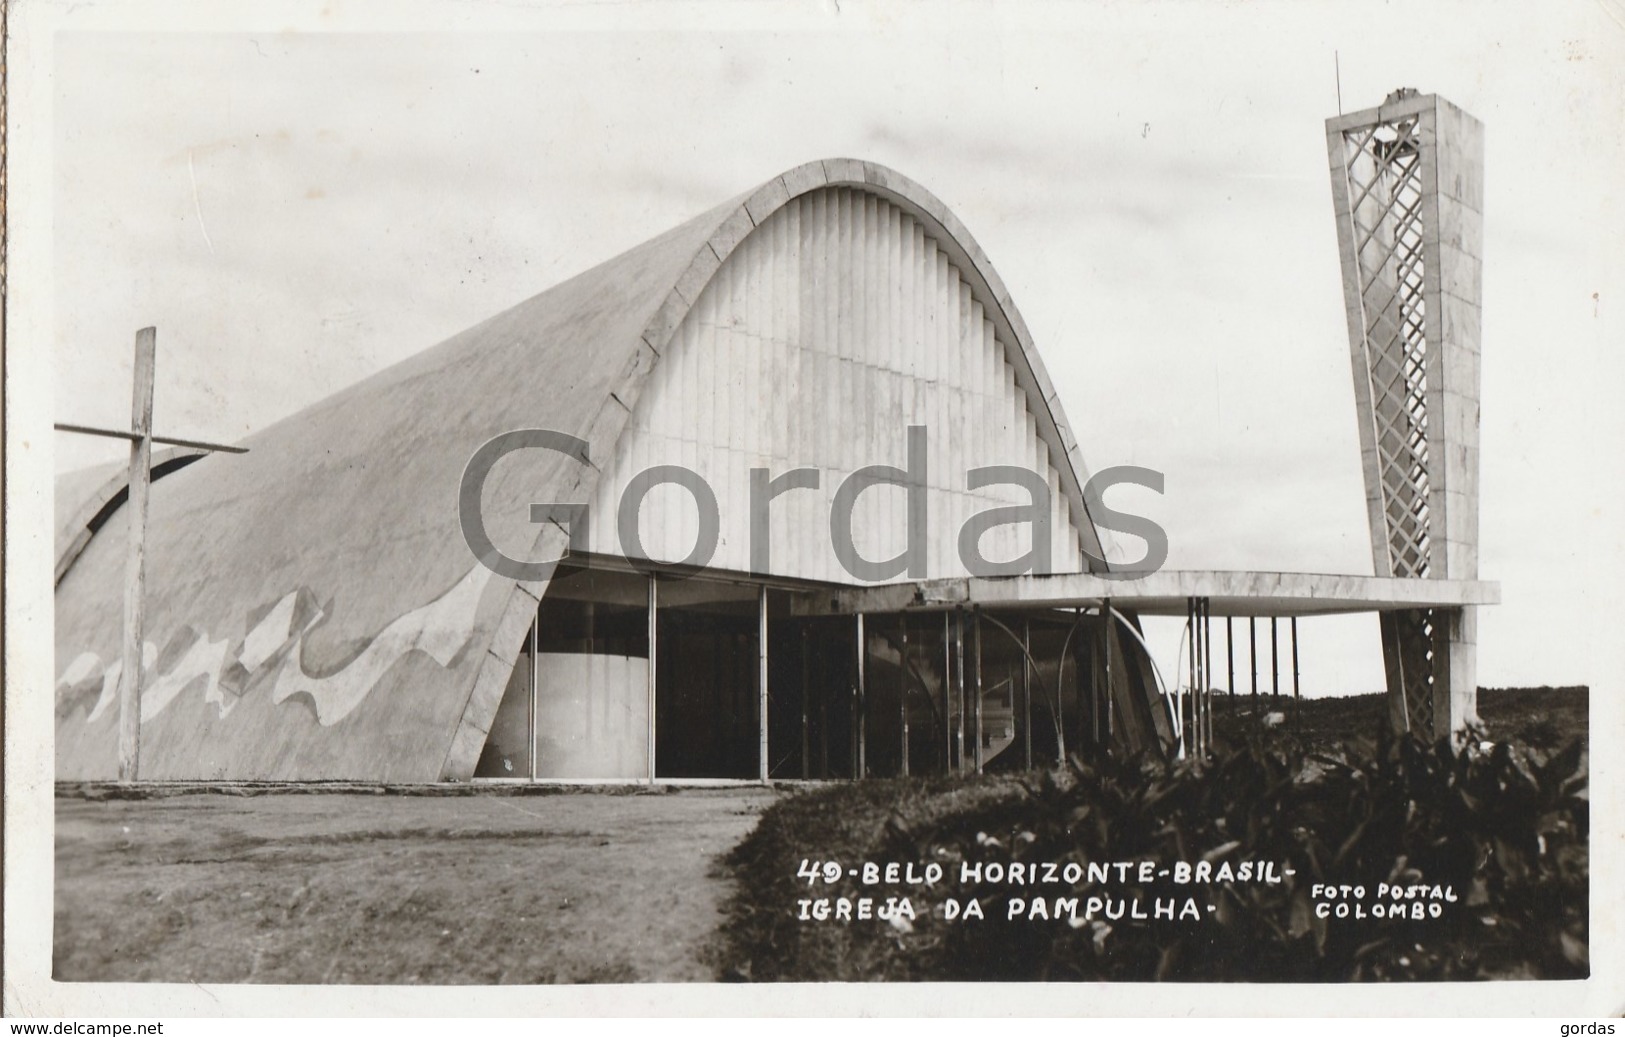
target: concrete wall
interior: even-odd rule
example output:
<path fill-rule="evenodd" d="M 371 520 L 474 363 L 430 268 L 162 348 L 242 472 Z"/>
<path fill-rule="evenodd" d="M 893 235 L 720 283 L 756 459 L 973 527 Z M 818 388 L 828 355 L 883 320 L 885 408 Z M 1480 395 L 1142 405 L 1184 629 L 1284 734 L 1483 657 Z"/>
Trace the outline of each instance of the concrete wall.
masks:
<path fill-rule="evenodd" d="M 1080 452 L 1010 295 L 970 235 L 939 200 L 897 173 L 850 159 L 808 163 L 248 438 L 245 455 L 211 455 L 153 484 L 147 542 L 147 659 L 141 726 L 143 778 L 437 780 L 472 776 L 546 581 L 494 575 L 468 549 L 458 519 L 458 488 L 471 455 L 492 437 L 520 428 L 552 428 L 588 442 L 591 465 L 538 449 L 512 455 L 492 470 L 481 500 L 490 538 L 505 554 L 525 561 L 558 557 L 566 543 L 562 528 L 530 521 L 532 502 L 590 502 L 598 495 L 601 467 L 620 458 L 621 437 L 657 371 L 675 388 L 680 367 L 662 358 L 687 352 L 675 337 L 720 269 L 745 242 L 750 255 L 773 239 L 776 214 L 808 193 L 839 187 L 883 199 L 919 224 L 959 271 L 962 288 L 940 287 L 939 305 L 966 313 L 966 289 L 983 311 L 978 356 L 987 372 L 962 384 L 989 401 L 989 409 L 949 411 L 962 433 L 982 420 L 1011 422 L 1011 442 L 1044 442 L 1074 518 L 1082 513 Z M 87 543 L 56 589 L 57 773 L 62 780 L 113 777 L 125 522 L 122 509 Z M 797 406 L 826 409 L 839 430 L 889 428 L 870 412 L 885 396 L 831 390 L 866 367 L 860 361 L 837 364 L 826 389 L 801 391 L 763 409 L 781 417 Z M 788 267 L 744 260 L 730 271 L 727 290 L 761 302 L 772 293 L 738 272 Z M 1012 375 L 1034 421 L 1030 436 L 1007 391 Z M 893 371 L 864 385 L 911 384 Z M 710 448 L 736 442 L 712 425 Z M 819 455 L 832 472 L 851 462 L 838 455 Z M 1007 365 L 987 343 L 989 322 Z M 703 339 L 703 316 L 685 333 Z M 1079 529 L 1098 555 L 1091 527 Z M 899 396 L 899 417 L 913 409 Z"/>
<path fill-rule="evenodd" d="M 147 544 L 147 650 L 140 777 L 154 779 L 335 779 L 423 781 L 471 774 L 542 590 L 493 575 L 474 558 L 459 528 L 457 493 L 468 458 L 487 440 L 508 430 L 546 426 L 588 439 L 595 457 L 612 457 L 627 412 L 614 396 L 648 368 L 652 354 L 642 336 L 681 273 L 737 203 L 728 204 L 250 437 L 244 455 L 211 455 L 153 484 Z M 120 509 L 88 543 L 56 589 L 57 773 L 60 779 L 110 779 L 116 772 L 116 704 L 127 509 Z M 555 453 L 527 449 L 500 462 L 485 486 L 483 509 L 493 542 L 516 559 L 547 558 L 539 539 L 563 547 L 556 529 L 530 523 L 531 501 L 581 499 L 595 472 Z"/>
<path fill-rule="evenodd" d="M 717 494 L 722 538 L 711 567 L 751 572 L 749 469 L 766 468 L 773 477 L 800 466 L 817 468 L 821 482 L 815 490 L 792 490 L 771 501 L 768 574 L 851 584 L 853 577 L 840 566 L 826 530 L 838 485 L 862 465 L 906 463 L 908 425 L 927 428 L 927 572 L 929 578 L 968 575 L 958 553 L 957 536 L 968 517 L 993 507 L 1031 503 L 1028 490 L 1006 483 L 969 491 L 966 473 L 986 465 L 1015 465 L 1042 475 L 1048 484 L 1048 572 L 1080 572 L 1079 529 L 1025 393 L 1018 387 L 1011 354 L 966 278 L 920 222 L 897 205 L 864 190 L 826 188 L 792 200 L 763 221 L 718 270 L 680 326 L 631 419 L 630 427 L 593 503 L 592 550 L 622 553 L 616 530 L 617 507 L 633 475 L 653 465 L 683 465 L 699 472 Z M 687 491 L 667 485 L 652 492 L 642 507 L 640 540 L 651 558 L 680 562 L 695 545 L 697 512 Z M 891 559 L 904 550 L 907 521 L 905 490 L 890 486 L 868 489 L 858 499 L 852 524 L 858 553 L 867 560 Z M 983 557 L 1001 563 L 1027 555 L 1034 527 L 1024 522 L 994 527 L 981 542 Z"/>
<path fill-rule="evenodd" d="M 616 655 L 541 653 L 538 657 L 537 681 L 538 693 L 536 728 L 537 777 L 543 779 L 614 779 L 647 777 L 649 724 L 648 709 L 648 659 Z"/>

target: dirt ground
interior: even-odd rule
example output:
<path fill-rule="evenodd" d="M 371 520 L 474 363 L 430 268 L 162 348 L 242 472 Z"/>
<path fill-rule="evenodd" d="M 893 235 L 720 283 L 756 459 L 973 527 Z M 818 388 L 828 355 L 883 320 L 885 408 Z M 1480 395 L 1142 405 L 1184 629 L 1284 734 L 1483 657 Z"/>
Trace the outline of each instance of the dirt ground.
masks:
<path fill-rule="evenodd" d="M 734 885 L 720 859 L 750 832 L 762 811 L 782 794 L 763 788 L 607 791 L 549 790 L 548 794 L 389 795 L 362 791 L 256 795 L 191 794 L 149 799 L 109 799 L 67 787 L 57 797 L 54 973 L 58 980 L 309 983 L 518 983 L 712 980 L 728 957 L 716 934 Z M 1485 689 L 1479 704 L 1490 735 L 1551 747 L 1586 734 L 1588 697 L 1584 689 Z M 1380 695 L 1305 702 L 1300 724 L 1306 737 L 1367 731 L 1383 713 Z"/>
<path fill-rule="evenodd" d="M 551 795 L 430 797 L 370 794 L 188 795 L 157 799 L 93 801 L 66 795 L 57 799 L 54 975 L 57 980 L 308 983 L 512 983 L 713 980 L 710 943 L 731 885 L 718 860 L 748 832 L 776 793 L 759 787 L 642 793 L 566 792 Z"/>

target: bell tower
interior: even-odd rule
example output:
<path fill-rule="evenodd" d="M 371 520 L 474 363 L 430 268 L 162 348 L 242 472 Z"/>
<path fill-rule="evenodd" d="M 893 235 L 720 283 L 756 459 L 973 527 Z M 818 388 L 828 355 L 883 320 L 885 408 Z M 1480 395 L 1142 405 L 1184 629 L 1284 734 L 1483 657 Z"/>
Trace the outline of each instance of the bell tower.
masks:
<path fill-rule="evenodd" d="M 1326 131 L 1375 575 L 1427 579 L 1474 580 L 1478 575 L 1479 418 L 1482 290 L 1483 130 L 1481 122 L 1442 98 L 1401 88 L 1376 108 L 1328 119 Z M 1460 731 L 1476 719 L 1476 609 L 1472 608 L 1389 610 L 1380 616 L 1391 717 L 1396 728 L 1431 739 Z"/>

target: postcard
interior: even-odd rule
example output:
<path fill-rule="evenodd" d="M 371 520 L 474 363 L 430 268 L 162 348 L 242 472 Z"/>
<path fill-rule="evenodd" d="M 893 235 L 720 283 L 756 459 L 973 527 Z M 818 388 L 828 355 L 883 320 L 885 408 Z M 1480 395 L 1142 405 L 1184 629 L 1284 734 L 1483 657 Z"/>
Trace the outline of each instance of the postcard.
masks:
<path fill-rule="evenodd" d="M 1606 741 L 1620 732 L 1618 414 L 1623 28 L 1617 5 L 1111 4 L 270 4 L 231 9 L 155 1 L 116 6 L 12 5 L 7 48 L 5 1012 L 40 1017 L 656 1014 L 1543 1014 L 1585 1019 L 1619 1012 L 1618 805 Z"/>

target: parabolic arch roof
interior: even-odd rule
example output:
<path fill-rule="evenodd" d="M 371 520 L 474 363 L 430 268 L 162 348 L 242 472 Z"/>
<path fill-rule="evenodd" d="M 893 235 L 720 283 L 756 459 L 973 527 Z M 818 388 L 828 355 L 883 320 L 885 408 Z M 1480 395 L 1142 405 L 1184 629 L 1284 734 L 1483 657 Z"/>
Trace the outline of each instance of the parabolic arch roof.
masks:
<path fill-rule="evenodd" d="M 850 187 L 890 201 L 918 221 L 961 272 L 997 333 L 1056 469 L 1090 555 L 1102 555 L 1081 494 L 1086 471 L 1047 374 L 1007 290 L 970 233 L 938 199 L 908 178 L 874 163 L 835 159 L 809 163 L 246 438 L 249 454 L 206 456 L 155 481 L 150 501 L 141 777 L 152 779 L 345 779 L 391 781 L 466 780 L 471 774 L 544 585 L 510 580 L 476 564 L 457 524 L 457 490 L 472 451 L 501 432 L 538 426 L 568 432 L 590 444 L 586 466 L 549 451 L 525 450 L 492 470 L 484 495 L 492 539 L 500 545 L 534 544 L 528 558 L 556 557 L 565 545 L 561 528 L 527 524 L 530 502 L 588 500 L 671 336 L 724 262 L 756 227 L 794 198 L 829 187 Z M 58 779 L 108 778 L 116 769 L 116 704 L 126 515 L 115 510 L 91 537 L 73 524 L 116 495 L 118 476 L 83 506 L 60 503 L 56 599 Z"/>

